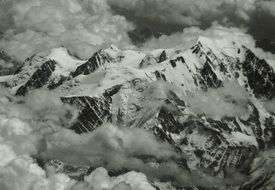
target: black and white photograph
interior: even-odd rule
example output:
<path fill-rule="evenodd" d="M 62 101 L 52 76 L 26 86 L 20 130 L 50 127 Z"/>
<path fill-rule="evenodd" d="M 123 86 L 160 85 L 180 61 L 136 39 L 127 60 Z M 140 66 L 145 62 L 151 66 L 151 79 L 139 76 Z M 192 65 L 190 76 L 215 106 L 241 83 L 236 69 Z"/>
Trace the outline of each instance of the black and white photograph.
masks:
<path fill-rule="evenodd" d="M 275 190 L 275 0 L 0 0 L 0 190 Z"/>

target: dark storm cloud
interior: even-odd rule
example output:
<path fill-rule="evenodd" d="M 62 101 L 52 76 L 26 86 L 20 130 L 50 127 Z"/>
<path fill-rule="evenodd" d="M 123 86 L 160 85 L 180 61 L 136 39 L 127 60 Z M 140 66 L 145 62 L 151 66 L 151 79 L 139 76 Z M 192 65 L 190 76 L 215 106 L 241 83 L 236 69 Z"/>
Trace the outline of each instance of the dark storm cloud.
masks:
<path fill-rule="evenodd" d="M 181 27 L 194 26 L 209 27 L 213 21 L 228 22 L 234 20 L 234 22 L 238 22 L 247 21 L 249 18 L 249 12 L 253 11 L 255 2 L 254 0 L 241 0 L 235 1 L 229 0 L 172 0 L 168 1 L 164 0 L 123 0 L 119 1 L 115 0 L 107 0 L 113 9 L 125 15 L 134 21 L 138 22 L 140 18 L 144 22 L 152 23 L 156 23 L 173 26 L 170 30 L 176 29 Z M 163 30 L 168 30 L 167 28 L 163 28 Z M 157 26 L 157 28 L 161 28 L 161 26 Z"/>
<path fill-rule="evenodd" d="M 214 21 L 228 25 L 234 23 L 241 25 L 249 21 L 250 17 L 250 13 L 254 11 L 255 7 L 255 1 L 253 0 L 189 0 L 172 0 L 168 1 L 164 0 L 124 0 L 120 1 L 114 0 L 108 0 L 108 2 L 115 11 L 125 16 L 137 24 L 137 25 L 150 28 L 154 32 L 162 32 L 166 34 L 169 34 L 176 31 L 181 31 L 183 28 L 191 26 L 198 26 L 203 29 L 209 28 Z"/>
<path fill-rule="evenodd" d="M 192 26 L 197 26 L 202 29 L 208 29 L 213 23 L 218 23 L 224 26 L 233 26 L 247 30 L 255 39 L 260 40 L 260 45 L 269 49 L 272 48 L 272 43 L 267 44 L 268 40 L 275 41 L 275 35 L 274 37 L 275 28 L 274 24 L 275 20 L 275 0 L 172 0 L 168 1 L 164 0 L 108 0 L 108 2 L 115 12 L 124 16 L 129 20 L 135 23 L 139 28 L 130 33 L 132 38 L 137 41 L 143 42 L 147 38 L 153 36 L 157 37 L 161 34 L 171 35 L 171 33 L 180 32 L 185 28 Z M 261 41 L 265 39 L 269 39 L 266 41 Z M 142 31 L 146 32 L 146 36 Z"/>

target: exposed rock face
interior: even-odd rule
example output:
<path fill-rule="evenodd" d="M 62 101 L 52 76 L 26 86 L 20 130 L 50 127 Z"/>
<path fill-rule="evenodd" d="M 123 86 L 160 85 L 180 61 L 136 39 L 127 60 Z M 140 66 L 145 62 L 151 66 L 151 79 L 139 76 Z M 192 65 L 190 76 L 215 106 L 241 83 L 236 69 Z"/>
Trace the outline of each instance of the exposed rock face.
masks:
<path fill-rule="evenodd" d="M 167 56 L 167 54 L 165 50 L 163 50 L 159 56 L 158 59 L 158 63 L 160 63 L 168 59 Z"/>
<path fill-rule="evenodd" d="M 260 153 L 254 160 L 252 164 L 250 172 L 248 181 L 246 182 L 242 185 L 241 186 L 239 190 L 270 190 L 274 189 L 274 184 L 275 180 L 274 176 L 275 172 L 274 161 L 274 149 L 272 150 L 268 150 Z"/>
<path fill-rule="evenodd" d="M 110 109 L 110 101 L 111 101 L 109 97 L 96 98 L 88 97 L 71 97 L 69 98 L 62 98 L 62 102 L 76 105 L 79 109 L 79 116 L 77 117 L 77 121 L 75 122 L 71 128 L 72 129 L 77 133 L 81 134 L 82 133 L 86 133 L 92 131 L 96 128 L 109 121 L 111 116 Z"/>
<path fill-rule="evenodd" d="M 140 67 L 141 69 L 145 67 L 150 65 L 158 63 L 157 62 L 157 61 L 153 55 L 146 55 L 144 59 L 143 59 L 139 65 L 139 69 Z"/>
<path fill-rule="evenodd" d="M 95 53 L 87 62 L 83 64 L 78 67 L 77 68 L 72 74 L 73 77 L 75 77 L 81 74 L 86 75 L 87 75 L 94 72 L 95 71 L 101 66 L 105 64 L 106 62 L 110 62 L 110 61 L 107 55 L 105 55 L 101 52 L 97 52 L 99 53 Z"/>
<path fill-rule="evenodd" d="M 49 80 L 49 78 L 55 69 L 56 62 L 49 60 L 51 61 L 47 61 L 41 65 L 41 67 L 34 72 L 34 73 L 26 83 L 20 87 L 19 88 L 16 93 L 16 95 L 25 95 L 29 90 L 43 87 Z"/>
<path fill-rule="evenodd" d="M 273 69 L 266 61 L 255 56 L 255 54 L 248 49 L 244 48 L 246 49 L 245 60 L 242 65 L 243 74 L 247 77 L 248 83 L 254 94 L 259 97 L 262 96 L 270 99 L 274 98 L 275 94 L 275 85 L 274 87 L 275 81 L 275 74 Z"/>
<path fill-rule="evenodd" d="M 24 95 L 31 90 L 46 87 L 59 93 L 63 102 L 77 107 L 79 111 L 76 120 L 72 122 L 71 129 L 80 134 L 92 131 L 106 122 L 111 122 L 120 126 L 145 128 L 153 131 L 158 138 L 168 142 L 178 151 L 188 155 L 181 166 L 192 170 L 199 168 L 205 169 L 210 175 L 225 177 L 227 167 L 242 169 L 246 162 L 254 158 L 259 152 L 274 145 L 275 123 L 275 116 L 261 105 L 259 99 L 263 97 L 269 99 L 275 98 L 275 74 L 273 68 L 265 61 L 260 59 L 246 47 L 232 43 L 230 51 L 225 51 L 214 42 L 206 38 L 199 38 L 198 42 L 189 50 L 184 52 L 178 51 L 171 53 L 164 50 L 157 56 L 147 55 L 132 51 L 121 51 L 114 47 L 97 52 L 86 62 L 77 66 L 74 70 L 62 78 L 55 79 L 59 63 L 52 60 L 46 60 L 40 57 L 35 57 L 28 59 L 19 73 L 15 74 L 15 79 L 6 82 L 6 86 L 16 90 L 15 95 Z M 206 91 L 210 89 L 216 89 L 224 86 L 224 81 L 235 80 L 252 95 L 247 106 L 248 112 L 246 116 L 233 117 L 225 116 L 219 119 L 214 119 L 204 114 L 193 113 L 186 103 L 185 98 L 178 95 L 173 89 L 169 89 L 166 96 L 159 98 L 158 94 L 146 93 L 152 84 L 163 81 L 169 83 L 174 87 L 188 93 L 198 90 Z M 259 189 L 271 179 L 273 173 L 255 177 L 241 187 L 240 190 L 253 189 Z M 80 179 L 87 173 L 87 168 L 78 173 Z M 71 172 L 65 169 L 61 172 Z M 72 172 L 78 170 L 73 167 Z M 248 168 L 246 172 L 251 172 Z"/>

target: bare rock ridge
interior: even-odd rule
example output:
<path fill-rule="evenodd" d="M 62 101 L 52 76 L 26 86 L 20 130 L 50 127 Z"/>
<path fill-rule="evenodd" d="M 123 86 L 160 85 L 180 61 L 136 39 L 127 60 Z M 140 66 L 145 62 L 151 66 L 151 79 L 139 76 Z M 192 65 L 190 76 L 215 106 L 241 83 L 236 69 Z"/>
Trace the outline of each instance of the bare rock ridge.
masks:
<path fill-rule="evenodd" d="M 264 60 L 257 57 L 255 55 L 252 51 L 246 48 L 245 61 L 242 66 L 242 69 L 245 77 L 246 75 L 248 82 L 248 83 L 251 89 L 253 89 L 253 93 L 257 96 L 263 96 L 270 99 L 274 98 L 275 94 L 275 85 L 274 87 L 275 82 L 275 78 L 274 71 L 270 65 Z"/>
<path fill-rule="evenodd" d="M 13 94 L 20 96 L 25 95 L 32 90 L 42 88 L 47 88 L 58 94 L 64 103 L 76 106 L 78 110 L 78 116 L 69 128 L 79 134 L 91 132 L 104 123 L 110 122 L 120 126 L 144 128 L 150 130 L 160 139 L 169 143 L 180 153 L 185 153 L 188 157 L 179 162 L 179 167 L 187 168 L 191 171 L 197 167 L 202 168 L 213 176 L 226 177 L 228 167 L 238 169 L 249 175 L 249 180 L 240 186 L 240 190 L 246 190 L 250 189 L 261 190 L 272 185 L 274 171 L 265 173 L 262 167 L 255 166 L 244 168 L 248 161 L 259 158 L 259 152 L 272 148 L 275 141 L 275 113 L 267 110 L 260 104 L 262 99 L 270 100 L 275 97 L 275 71 L 265 60 L 259 58 L 250 50 L 244 46 L 233 42 L 229 44 L 223 44 L 201 36 L 193 47 L 185 51 L 171 49 L 167 50 L 156 50 L 147 54 L 131 50 L 123 51 L 113 46 L 95 53 L 88 61 L 77 60 L 71 58 L 64 62 L 57 57 L 41 57 L 36 55 L 27 59 L 20 70 L 3 83 Z M 185 97 L 179 96 L 173 89 L 179 89 L 185 93 L 223 88 L 227 81 L 235 81 L 249 93 L 246 116 L 225 116 L 221 118 L 212 118 L 206 114 L 194 113 L 190 108 Z M 165 96 L 160 98 L 154 93 L 148 93 L 150 86 L 159 82 L 166 82 L 175 88 L 168 89 Z M 90 166 L 85 169 L 74 166 L 83 172 L 77 177 L 74 172 L 67 169 L 66 163 L 61 163 L 63 168 L 58 172 L 64 172 L 76 179 L 80 179 L 95 166 Z M 60 161 L 47 161 L 55 165 Z M 158 102 L 151 105 L 143 102 Z M 114 173 L 119 171 L 109 171 Z"/>

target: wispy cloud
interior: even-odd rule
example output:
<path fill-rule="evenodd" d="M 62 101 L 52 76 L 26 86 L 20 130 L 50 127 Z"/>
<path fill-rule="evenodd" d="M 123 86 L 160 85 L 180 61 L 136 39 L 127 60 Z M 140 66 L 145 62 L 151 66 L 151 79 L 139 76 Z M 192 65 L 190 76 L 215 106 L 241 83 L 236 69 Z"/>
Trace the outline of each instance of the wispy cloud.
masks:
<path fill-rule="evenodd" d="M 249 94 L 245 89 L 245 88 L 240 86 L 236 80 L 232 82 L 225 82 L 223 87 L 216 89 L 209 89 L 205 92 L 206 91 L 198 91 L 194 93 L 190 94 L 185 98 L 187 103 L 192 111 L 199 114 L 205 114 L 210 117 L 214 118 L 219 119 L 225 116 L 229 116 L 233 117 L 238 116 L 245 116 L 248 112 Z"/>

